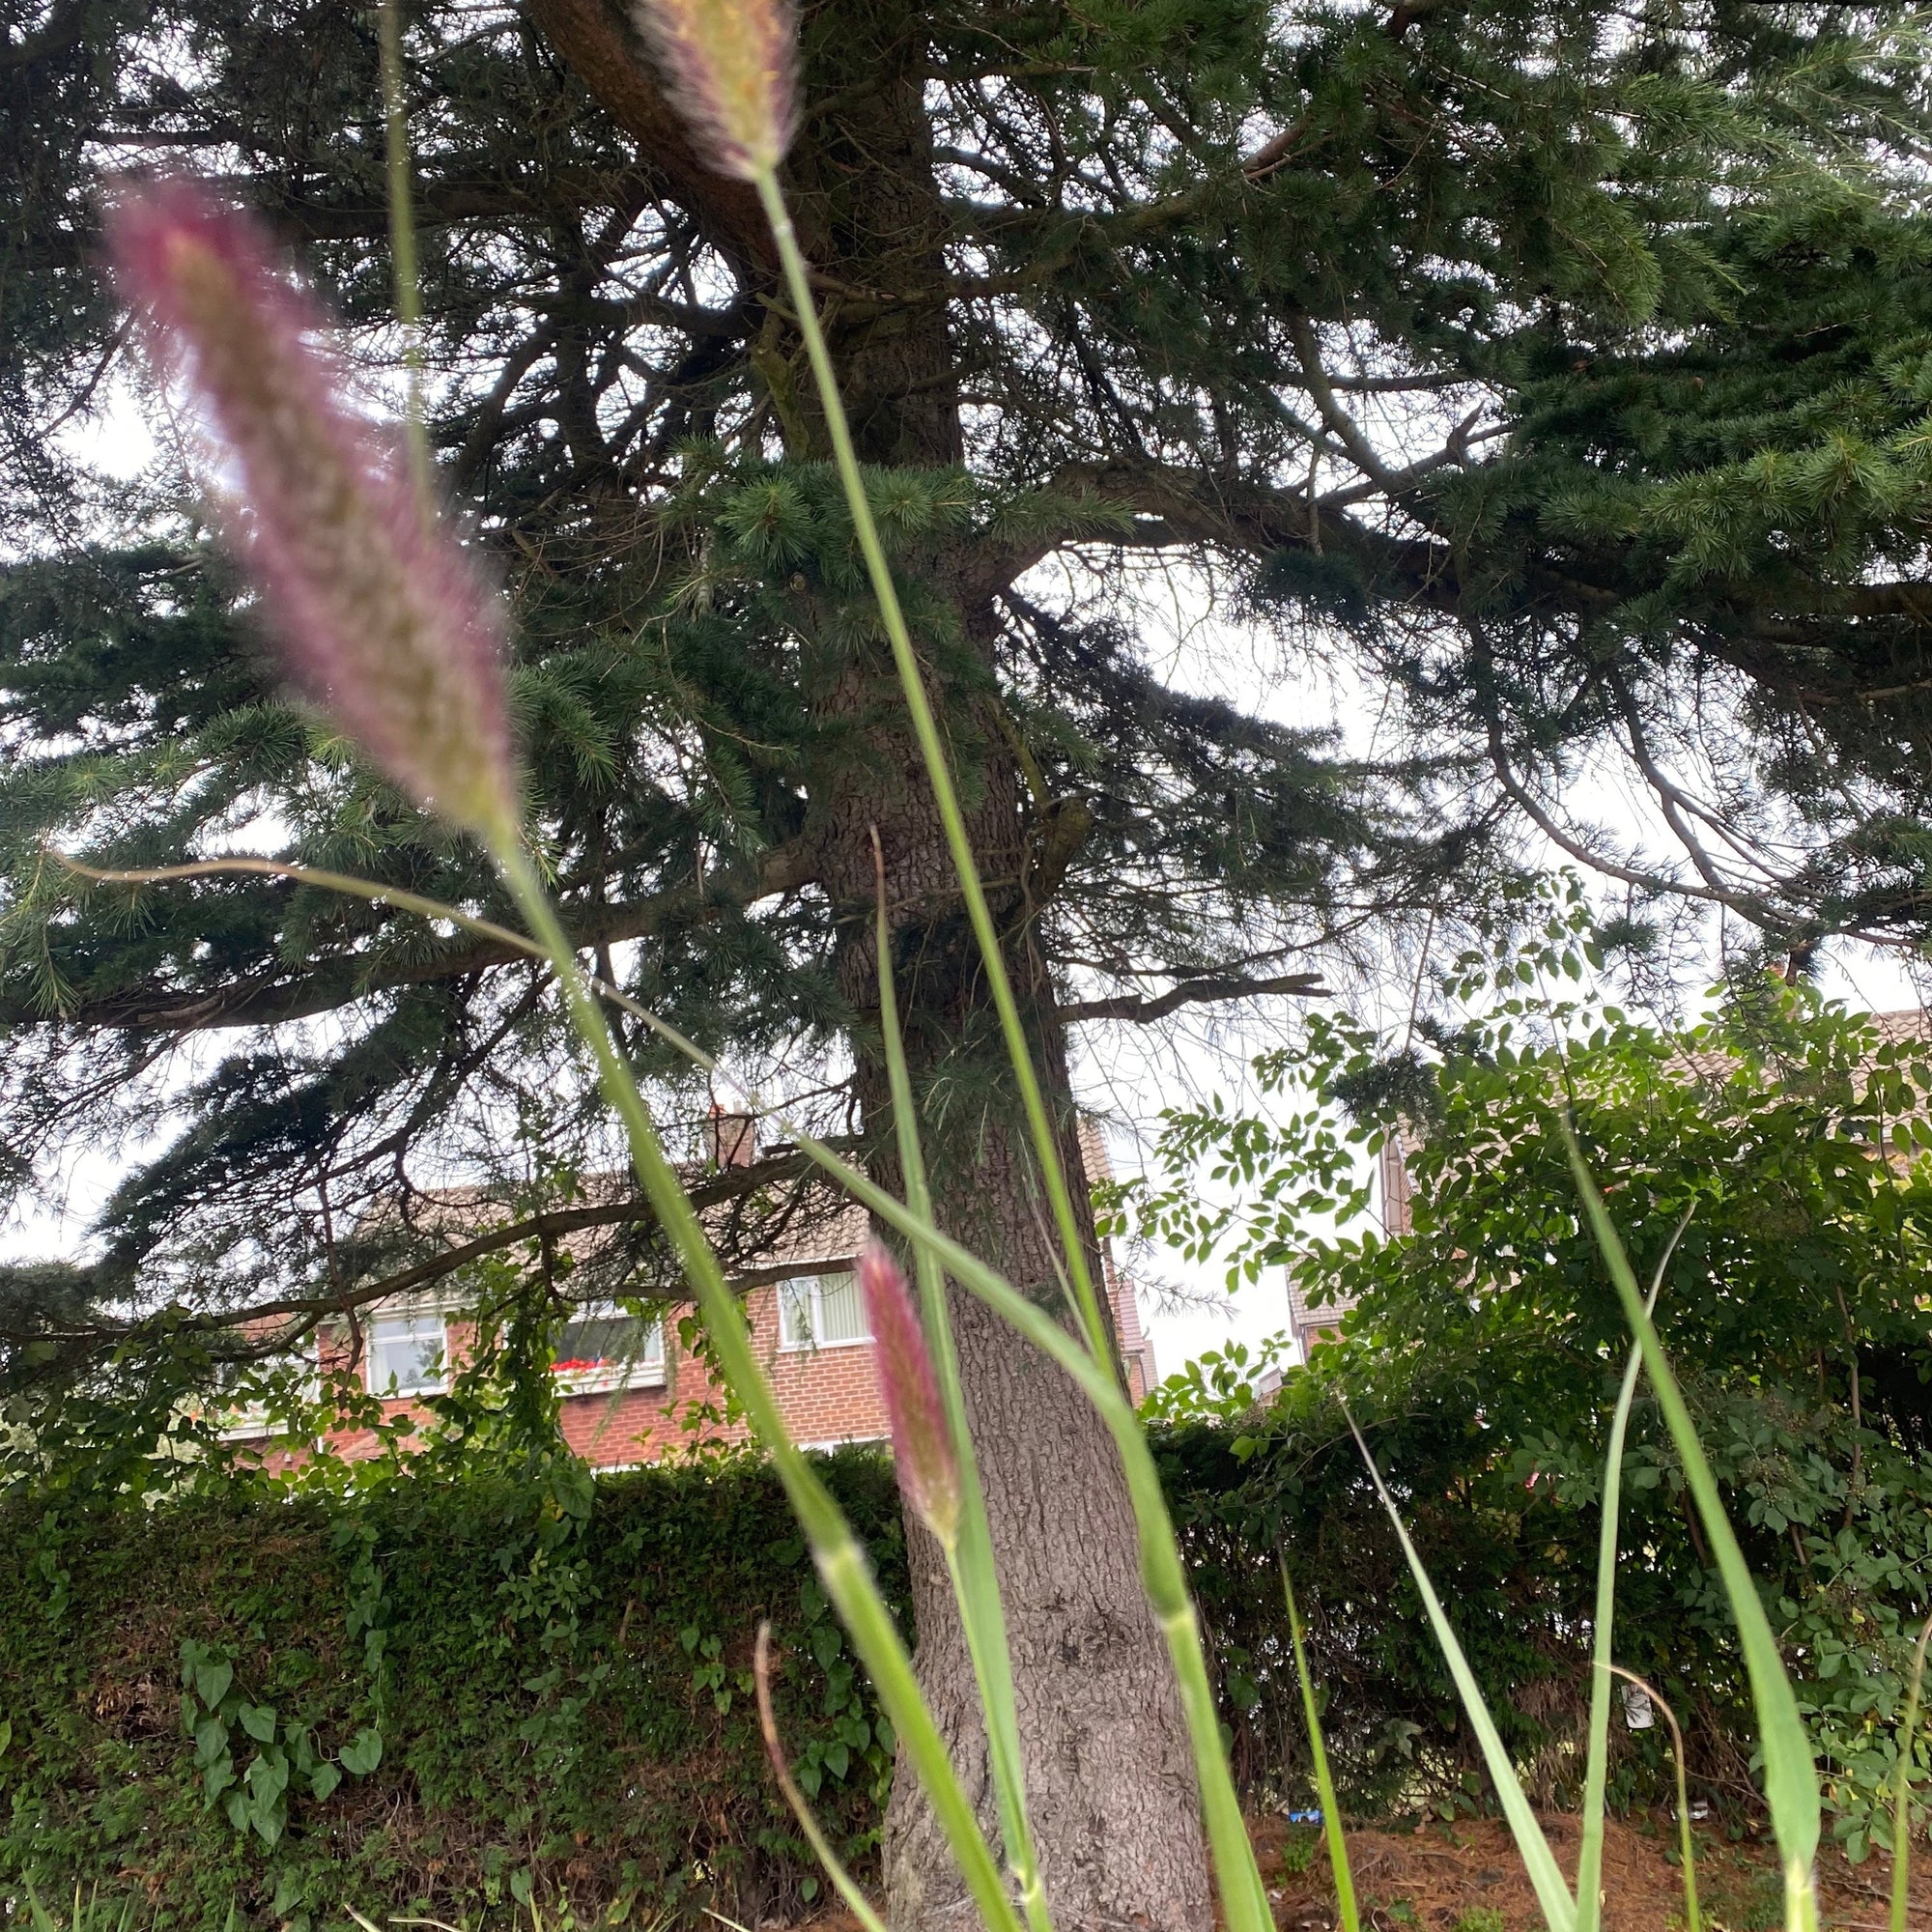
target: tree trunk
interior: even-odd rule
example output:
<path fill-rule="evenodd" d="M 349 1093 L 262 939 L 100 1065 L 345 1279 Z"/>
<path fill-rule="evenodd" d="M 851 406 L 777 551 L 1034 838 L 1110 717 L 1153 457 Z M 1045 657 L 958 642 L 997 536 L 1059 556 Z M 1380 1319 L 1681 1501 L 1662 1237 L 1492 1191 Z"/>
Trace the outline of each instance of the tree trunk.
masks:
<path fill-rule="evenodd" d="M 1135 1526 L 1116 1451 L 1098 1416 L 1067 1378 L 975 1299 L 954 1288 L 951 1299 L 969 1419 L 981 1468 L 1011 1647 L 1030 1807 L 1054 1922 L 1062 1930 L 1135 1925 L 1187 1932 L 1209 1924 L 1208 1889 L 1191 1757 L 1168 1657 L 1140 1584 Z M 876 964 L 871 937 L 874 826 L 883 848 L 895 973 L 937 1215 L 946 1228 L 1072 1327 L 1055 1265 L 1057 1239 L 952 869 L 915 748 L 897 724 L 871 731 L 871 780 L 840 800 L 828 847 L 827 885 L 845 916 L 840 978 L 853 1009 L 876 1022 Z M 980 730 L 969 782 L 973 838 L 1034 1041 L 1092 1257 L 1093 1238 L 1060 1029 L 1044 962 L 1027 937 L 1028 836 L 1015 771 L 993 730 Z M 931 1537 L 908 1520 L 920 1680 L 996 1849 L 999 1829 L 978 1695 L 945 1565 Z M 942 1835 L 902 1760 L 886 1820 L 885 1866 L 890 1920 L 900 1929 L 967 1926 L 976 1918 Z M 855 1035 L 860 1094 L 879 1178 L 897 1185 L 889 1096 L 875 1022 Z M 892 693 L 875 688 L 880 712 L 904 708 Z"/>
<path fill-rule="evenodd" d="M 1139 1581 L 1136 1534 L 1122 1469 L 1103 1425 L 1071 1382 L 1004 1324 L 953 1290 L 953 1321 L 1009 1629 L 1031 1815 L 1058 1932 L 1123 1925 L 1204 1932 L 1211 1913 L 1192 1764 L 1170 1663 Z M 892 665 L 883 647 L 857 646 L 808 696 L 833 746 L 812 783 L 808 816 L 819 879 L 839 918 L 838 979 L 857 1019 L 852 1042 L 866 1127 L 881 1179 L 898 1181 L 877 1017 L 873 829 L 884 846 L 894 962 L 937 1211 L 943 1225 L 1064 1320 L 1055 1238 L 980 964 Z M 951 467 L 964 458 L 957 367 L 947 321 L 949 223 L 933 162 L 923 13 L 886 1 L 814 38 L 810 95 L 823 104 L 786 164 L 787 188 L 806 246 L 832 290 L 825 318 L 862 460 L 878 466 Z M 1049 972 L 1033 940 L 1037 894 L 1050 889 L 1028 815 L 991 672 L 995 625 L 971 548 L 902 560 L 953 605 L 968 649 L 951 645 L 949 687 L 927 674 L 968 806 L 972 837 L 1033 1037 L 1090 1249 L 1093 1237 Z M 996 1848 L 999 1826 L 976 1689 L 943 1562 L 928 1536 L 909 1522 L 920 1679 Z M 893 1923 L 903 1932 L 970 1924 L 974 1910 L 903 1759 L 886 1820 L 886 1882 Z M 611 36 L 637 46 L 608 0 L 539 0 L 548 30 L 647 153 L 664 139 L 656 97 L 634 99 L 647 69 L 618 63 Z M 759 356 L 793 454 L 824 457 L 823 425 L 795 341 L 768 338 Z M 760 251 L 732 185 L 713 208 L 692 197 L 713 245 L 755 281 Z M 684 181 L 675 156 L 660 163 L 674 188 Z"/>
<path fill-rule="evenodd" d="M 979 1451 L 1009 1629 L 1028 1796 L 1053 1922 L 1065 1930 L 1132 1925 L 1189 1932 L 1210 1921 L 1192 1760 L 1167 1655 L 1139 1583 L 1135 1527 L 1114 1448 L 1096 1415 L 1067 1378 L 976 1300 L 953 1291 L 952 1313 L 971 1428 Z M 930 1536 L 909 1521 L 920 1679 L 996 1847 L 999 1841 L 977 1692 L 945 1566 Z M 979 1251 L 997 1259 L 1016 1283 L 1042 1292 L 1053 1279 L 1032 1167 L 1010 1131 L 990 1133 L 975 1167 L 942 1166 L 954 1179 L 937 1208 L 949 1225 L 971 1224 Z M 886 1820 L 885 1873 L 890 1918 L 896 1927 L 970 1926 L 976 1919 L 934 1818 L 902 1765 Z"/>

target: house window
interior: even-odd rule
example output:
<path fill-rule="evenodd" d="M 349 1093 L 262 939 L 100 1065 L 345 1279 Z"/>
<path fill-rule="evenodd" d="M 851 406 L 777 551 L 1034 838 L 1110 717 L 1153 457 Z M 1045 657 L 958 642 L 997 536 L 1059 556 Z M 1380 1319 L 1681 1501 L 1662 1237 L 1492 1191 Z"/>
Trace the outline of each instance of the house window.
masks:
<path fill-rule="evenodd" d="M 805 1350 L 868 1341 L 871 1335 L 855 1275 L 842 1271 L 789 1279 L 779 1284 L 780 1334 L 782 1350 Z"/>
<path fill-rule="evenodd" d="M 376 1315 L 367 1325 L 367 1379 L 371 1393 L 401 1396 L 440 1392 L 446 1387 L 444 1321 L 440 1312 L 412 1312 Z"/>
<path fill-rule="evenodd" d="M 321 1392 L 316 1343 L 311 1339 L 300 1351 L 261 1362 L 226 1365 L 217 1387 L 230 1399 L 213 1409 L 224 1439 L 248 1440 L 272 1435 L 291 1403 L 311 1404 L 319 1400 Z M 242 1389 L 260 1386 L 272 1381 L 275 1400 L 239 1400 Z M 292 1378 L 292 1370 L 305 1372 Z"/>
<path fill-rule="evenodd" d="M 563 1379 L 570 1393 L 584 1393 L 635 1385 L 661 1385 L 665 1379 L 665 1338 L 661 1320 L 646 1320 L 608 1306 L 582 1310 L 560 1330 L 552 1370 Z"/>

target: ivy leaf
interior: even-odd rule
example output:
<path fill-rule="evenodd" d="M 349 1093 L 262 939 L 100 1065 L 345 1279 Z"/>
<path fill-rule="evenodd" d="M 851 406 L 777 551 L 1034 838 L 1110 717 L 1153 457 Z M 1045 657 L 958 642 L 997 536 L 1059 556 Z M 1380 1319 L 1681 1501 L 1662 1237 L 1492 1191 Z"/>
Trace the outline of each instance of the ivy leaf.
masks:
<path fill-rule="evenodd" d="M 210 1717 L 201 1720 L 195 1727 L 195 1761 L 198 1767 L 206 1768 L 225 1754 L 228 1747 L 228 1735 L 226 1723 L 217 1717 Z"/>
<path fill-rule="evenodd" d="M 358 1776 L 367 1776 L 375 1770 L 381 1761 L 383 1749 L 382 1732 L 372 1726 L 360 1730 L 351 1744 L 344 1747 L 339 1754 L 343 1769 Z"/>
<path fill-rule="evenodd" d="M 232 1663 L 218 1662 L 197 1662 L 194 1667 L 194 1685 L 202 1702 L 212 1710 L 219 1706 L 233 1682 L 234 1673 Z"/>
<path fill-rule="evenodd" d="M 246 1775 L 246 1782 L 258 1805 L 272 1805 L 280 1799 L 289 1781 L 289 1765 L 280 1752 L 263 1752 L 251 1762 Z"/>
<path fill-rule="evenodd" d="M 256 1741 L 265 1744 L 273 1741 L 276 1725 L 275 1714 L 270 1707 L 244 1703 L 240 1706 L 237 1716 L 244 1731 Z"/>
<path fill-rule="evenodd" d="M 316 1764 L 309 1774 L 309 1783 L 312 1796 L 319 1802 L 327 1801 L 342 1782 L 343 1773 L 338 1765 L 329 1760 Z"/>
<path fill-rule="evenodd" d="M 836 1625 L 829 1620 L 812 1625 L 810 1636 L 810 1648 L 821 1668 L 828 1671 L 838 1657 L 843 1646 L 842 1634 Z"/>

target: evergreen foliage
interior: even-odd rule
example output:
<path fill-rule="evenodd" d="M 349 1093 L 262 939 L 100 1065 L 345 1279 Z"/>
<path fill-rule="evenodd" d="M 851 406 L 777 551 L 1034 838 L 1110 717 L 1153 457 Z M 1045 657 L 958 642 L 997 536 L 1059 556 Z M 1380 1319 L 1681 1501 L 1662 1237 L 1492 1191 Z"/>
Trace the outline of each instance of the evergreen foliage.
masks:
<path fill-rule="evenodd" d="M 1680 887 L 1738 907 L 1787 942 L 1837 930 L 1923 932 L 1922 545 L 1929 361 L 1923 21 L 1911 10 L 1657 0 L 1611 13 L 1572 0 L 1266 7 L 1254 0 L 1115 0 L 1079 12 L 826 0 L 804 15 L 807 116 L 787 171 L 885 525 L 968 792 L 1017 828 L 989 861 L 1009 928 L 1037 950 L 1063 1022 L 1156 1019 L 1180 1005 L 1296 989 L 1372 921 L 1453 920 L 1510 871 L 1518 813 L 1539 815 L 1584 752 L 1620 744 L 1686 845 Z M 537 970 L 407 914 L 260 877 L 135 890 L 84 885 L 47 848 L 120 867 L 259 847 L 501 915 L 486 870 L 282 698 L 163 440 L 137 482 L 94 473 L 75 434 L 129 380 L 96 258 L 97 183 L 117 167 L 192 164 L 262 207 L 341 311 L 378 389 L 394 359 L 374 24 L 342 0 L 55 0 L 12 26 L 0 71 L 5 571 L 0 577 L 0 707 L 13 758 L 0 788 L 0 1018 L 11 1032 L 0 1141 L 16 1193 L 82 1146 L 133 1159 L 84 1269 L 12 1278 L 3 1321 L 17 1377 L 167 1303 L 214 1312 L 340 1290 L 348 1231 L 452 1171 L 582 1170 L 610 1162 Z M 411 7 L 406 46 L 435 451 L 516 602 L 518 707 L 536 817 L 572 932 L 639 1000 L 839 1113 L 838 1069 L 869 1041 L 851 903 L 866 818 L 908 797 L 880 638 L 754 208 L 694 165 L 620 13 L 603 0 L 535 0 L 528 10 Z M 1172 671 L 1143 621 L 1163 569 L 1179 566 L 1250 625 L 1269 679 L 1346 661 L 1390 722 L 1373 760 L 1290 723 L 1233 672 L 1210 697 Z M 969 1014 L 910 989 L 922 1096 L 970 1136 L 987 1086 Z M 642 1034 L 626 1044 L 673 1097 L 696 1092 Z"/>

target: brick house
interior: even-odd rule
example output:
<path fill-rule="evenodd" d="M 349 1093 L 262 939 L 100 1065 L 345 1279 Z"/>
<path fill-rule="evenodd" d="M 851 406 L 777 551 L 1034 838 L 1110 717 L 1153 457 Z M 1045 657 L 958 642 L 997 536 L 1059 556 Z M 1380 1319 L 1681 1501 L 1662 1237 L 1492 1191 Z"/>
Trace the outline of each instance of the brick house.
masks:
<path fill-rule="evenodd" d="M 838 1208 L 749 1266 L 744 1304 L 753 1338 L 795 1439 L 809 1447 L 885 1439 L 889 1426 L 853 1264 L 869 1232 L 863 1208 Z M 640 1318 L 612 1303 L 589 1302 L 576 1308 L 560 1332 L 553 1373 L 559 1378 L 561 1429 L 571 1448 L 594 1467 L 620 1467 L 655 1460 L 682 1445 L 744 1439 L 745 1428 L 722 1419 L 722 1390 L 678 1333 L 681 1309 L 672 1306 L 662 1319 Z M 476 1332 L 459 1287 L 441 1293 L 374 1304 L 354 1324 L 324 1326 L 314 1344 L 322 1372 L 353 1378 L 381 1403 L 384 1418 L 431 1419 L 422 1400 L 447 1389 L 449 1367 L 464 1360 Z M 1134 1287 L 1103 1250 L 1104 1280 L 1131 1394 L 1138 1403 L 1154 1379 L 1152 1352 L 1141 1325 Z M 754 1122 L 721 1114 L 713 1122 L 711 1153 L 717 1166 L 750 1165 L 756 1155 Z M 458 1238 L 473 1231 L 492 1204 L 475 1190 L 453 1190 L 443 1200 L 444 1226 Z M 373 1456 L 381 1446 L 371 1431 L 345 1427 L 328 1432 L 330 1451 L 352 1461 Z M 1083 1152 L 1091 1179 L 1111 1174 L 1098 1125 L 1082 1126 Z M 267 1434 L 266 1419 L 242 1413 L 227 1432 L 238 1440 Z"/>

